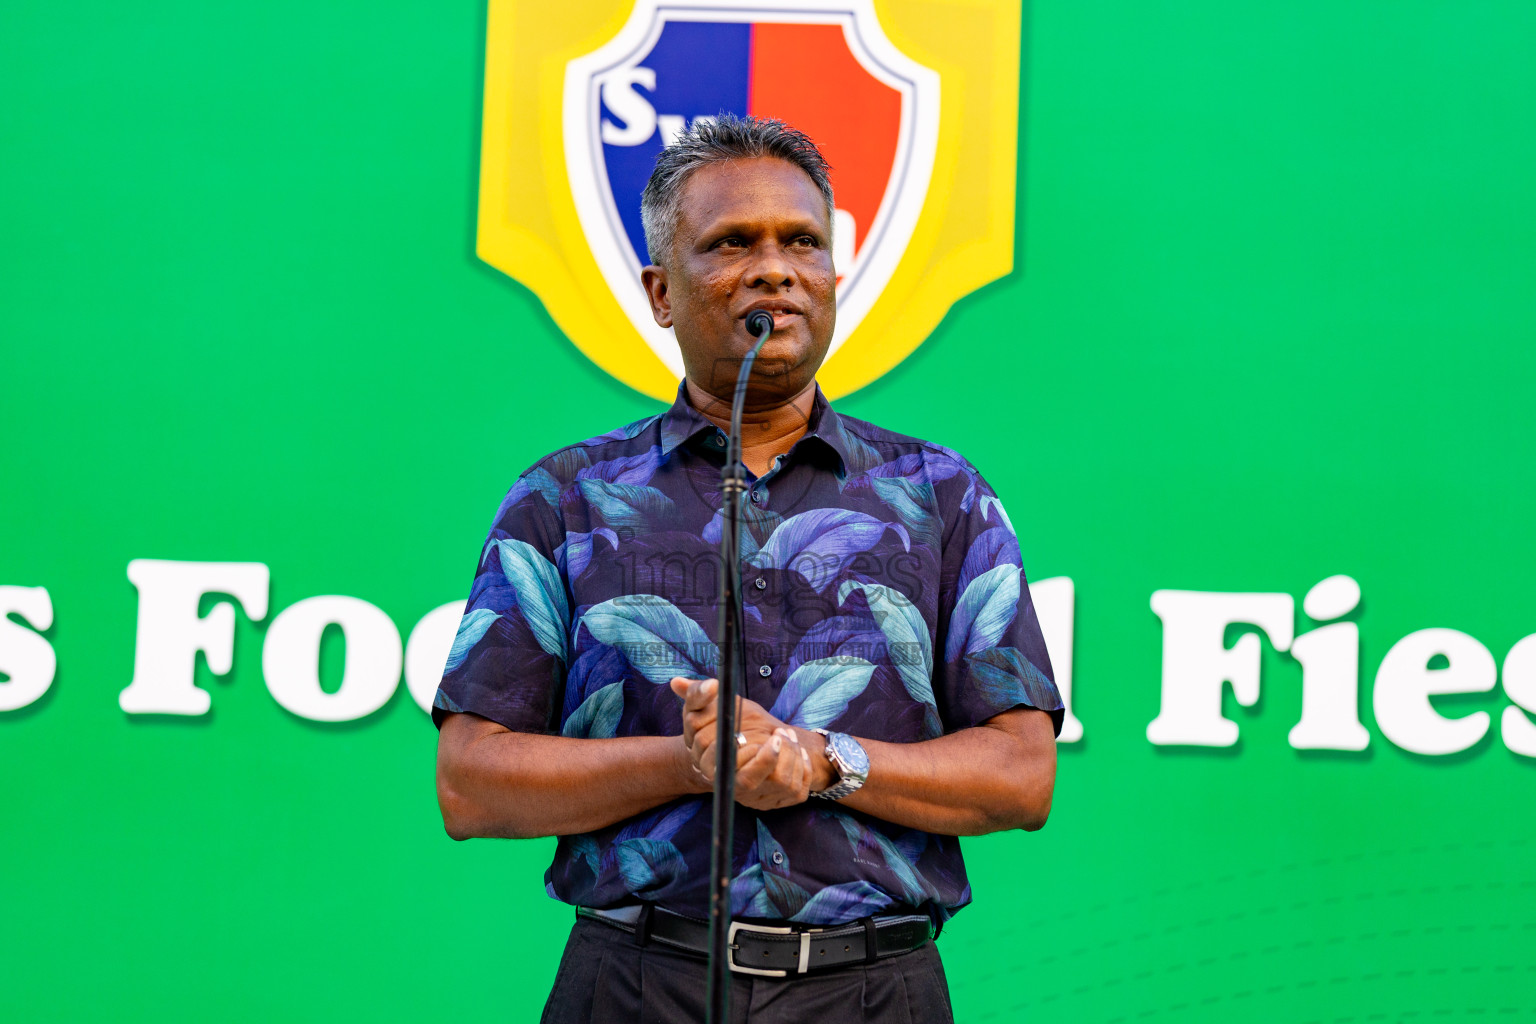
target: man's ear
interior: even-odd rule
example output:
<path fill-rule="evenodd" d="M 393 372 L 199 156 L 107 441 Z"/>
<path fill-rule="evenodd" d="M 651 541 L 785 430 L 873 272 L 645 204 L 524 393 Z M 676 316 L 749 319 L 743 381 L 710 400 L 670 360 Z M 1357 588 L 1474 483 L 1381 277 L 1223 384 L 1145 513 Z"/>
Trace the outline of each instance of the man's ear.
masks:
<path fill-rule="evenodd" d="M 667 273 L 664 268 L 656 265 L 649 265 L 642 270 L 641 275 L 642 284 L 649 300 L 655 322 L 661 327 L 668 328 L 673 325 Z"/>

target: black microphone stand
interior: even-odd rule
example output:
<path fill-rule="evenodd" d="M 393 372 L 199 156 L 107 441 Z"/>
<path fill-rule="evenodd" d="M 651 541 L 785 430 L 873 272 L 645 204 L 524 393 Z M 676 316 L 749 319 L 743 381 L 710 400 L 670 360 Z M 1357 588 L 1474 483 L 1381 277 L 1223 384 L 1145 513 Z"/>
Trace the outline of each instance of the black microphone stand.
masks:
<path fill-rule="evenodd" d="M 706 996 L 706 1024 L 730 1024 L 730 888 L 732 877 L 734 798 L 737 752 L 737 688 L 744 673 L 745 662 L 741 642 L 744 630 L 739 561 L 740 502 L 746 483 L 741 458 L 741 418 L 747 384 L 755 358 L 774 328 L 771 314 L 758 310 L 747 317 L 746 327 L 758 340 L 743 359 L 736 385 L 722 478 L 722 566 L 718 618 L 719 653 L 717 703 L 717 730 L 711 850 L 711 890 L 709 928 L 709 963 Z"/>

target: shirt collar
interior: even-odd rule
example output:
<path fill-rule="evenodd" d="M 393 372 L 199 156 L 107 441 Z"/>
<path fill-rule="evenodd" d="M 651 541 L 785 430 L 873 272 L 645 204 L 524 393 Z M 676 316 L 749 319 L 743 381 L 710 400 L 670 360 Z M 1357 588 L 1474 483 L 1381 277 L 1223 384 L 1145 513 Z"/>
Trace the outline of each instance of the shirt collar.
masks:
<path fill-rule="evenodd" d="M 819 442 L 838 456 L 841 476 L 862 464 L 856 454 L 865 446 L 850 435 L 842 418 L 831 406 L 817 382 L 808 427 L 805 434 L 796 443 L 796 448 L 810 439 L 812 444 Z M 716 430 L 715 424 L 700 413 L 688 400 L 685 380 L 680 383 L 673 405 L 660 417 L 660 445 L 663 458 L 670 456 L 673 450 L 702 432 Z"/>

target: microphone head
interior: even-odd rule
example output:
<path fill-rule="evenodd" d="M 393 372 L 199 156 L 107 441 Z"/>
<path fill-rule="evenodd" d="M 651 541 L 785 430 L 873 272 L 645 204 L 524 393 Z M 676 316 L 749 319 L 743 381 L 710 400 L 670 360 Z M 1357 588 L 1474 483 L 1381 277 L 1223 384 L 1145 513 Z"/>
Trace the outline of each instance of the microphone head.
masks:
<path fill-rule="evenodd" d="M 750 334 L 760 338 L 770 333 L 773 329 L 773 319 L 772 315 L 763 310 L 755 310 L 746 317 L 746 327 Z"/>

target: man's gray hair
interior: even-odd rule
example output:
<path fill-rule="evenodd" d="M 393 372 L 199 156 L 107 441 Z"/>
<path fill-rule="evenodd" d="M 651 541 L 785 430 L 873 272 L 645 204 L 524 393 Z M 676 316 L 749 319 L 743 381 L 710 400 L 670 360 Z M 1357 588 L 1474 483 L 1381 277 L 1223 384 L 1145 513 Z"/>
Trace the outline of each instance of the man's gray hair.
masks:
<path fill-rule="evenodd" d="M 670 261 L 680 214 L 681 194 L 688 179 L 699 168 L 712 163 L 737 159 L 768 157 L 780 158 L 804 170 L 825 199 L 829 228 L 833 219 L 834 201 L 827 162 L 809 137 L 779 120 L 737 116 L 723 112 L 716 117 L 695 118 L 690 128 L 662 150 L 641 197 L 641 221 L 651 262 L 660 266 Z"/>

